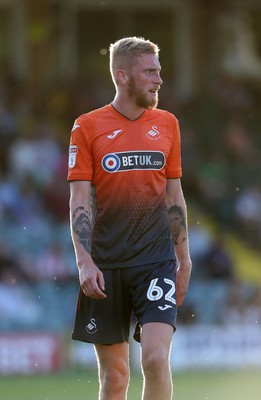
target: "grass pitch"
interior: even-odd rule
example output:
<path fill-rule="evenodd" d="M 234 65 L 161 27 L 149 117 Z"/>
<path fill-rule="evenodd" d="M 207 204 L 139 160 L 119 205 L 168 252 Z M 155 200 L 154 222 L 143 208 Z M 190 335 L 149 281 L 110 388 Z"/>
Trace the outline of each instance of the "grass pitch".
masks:
<path fill-rule="evenodd" d="M 174 400 L 243 400 L 247 399 L 252 400 L 259 400 L 261 391 L 261 370 L 217 371 L 209 371 L 211 372 L 192 370 L 194 371 L 174 374 Z M 34 376 L 0 377 L 0 387 L 1 399 L 10 400 L 97 400 L 98 383 L 96 373 L 92 371 L 76 371 L 60 374 Z M 128 396 L 128 400 L 139 400 L 141 391 L 142 381 L 141 376 L 136 375 L 132 375 Z"/>

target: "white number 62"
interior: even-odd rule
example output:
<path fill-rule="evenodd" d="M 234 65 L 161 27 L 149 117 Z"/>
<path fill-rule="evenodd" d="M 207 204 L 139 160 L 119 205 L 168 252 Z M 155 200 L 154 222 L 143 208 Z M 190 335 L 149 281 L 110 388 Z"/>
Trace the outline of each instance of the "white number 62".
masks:
<path fill-rule="evenodd" d="M 147 298 L 152 301 L 156 301 L 162 298 L 164 294 L 163 290 L 161 287 L 157 285 L 158 279 L 159 278 L 154 278 L 151 282 L 147 292 Z M 165 278 L 164 277 L 164 282 L 169 285 L 171 286 L 170 290 L 166 293 L 165 298 L 166 301 L 170 301 L 171 303 L 176 304 L 176 300 L 172 297 L 175 293 L 176 289 L 175 284 L 172 280 Z"/>

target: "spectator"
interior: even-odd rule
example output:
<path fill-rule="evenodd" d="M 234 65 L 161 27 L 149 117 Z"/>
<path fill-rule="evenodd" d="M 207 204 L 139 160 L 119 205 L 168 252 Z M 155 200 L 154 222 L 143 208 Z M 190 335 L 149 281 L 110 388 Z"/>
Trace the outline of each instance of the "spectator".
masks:
<path fill-rule="evenodd" d="M 224 242 L 220 234 L 214 238 L 212 243 L 209 248 L 202 260 L 203 276 L 208 279 L 220 279 L 226 281 L 232 281 L 234 274 L 234 267 L 232 259 L 225 247 Z"/>

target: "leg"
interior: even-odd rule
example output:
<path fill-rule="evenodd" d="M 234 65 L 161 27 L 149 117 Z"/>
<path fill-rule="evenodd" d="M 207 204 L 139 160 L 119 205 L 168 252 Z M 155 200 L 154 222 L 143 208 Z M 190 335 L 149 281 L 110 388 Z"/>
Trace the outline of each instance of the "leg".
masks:
<path fill-rule="evenodd" d="M 171 400 L 173 390 L 172 379 L 169 360 L 173 331 L 173 326 L 163 323 L 152 322 L 144 324 L 142 328 L 141 335 L 142 361 L 142 366 L 144 378 L 143 400 Z"/>
<path fill-rule="evenodd" d="M 127 392 L 129 381 L 129 346 L 127 342 L 111 345 L 95 345 L 95 348 L 98 362 L 99 382 L 100 386 L 99 395 L 99 400 L 125 400 Z"/>

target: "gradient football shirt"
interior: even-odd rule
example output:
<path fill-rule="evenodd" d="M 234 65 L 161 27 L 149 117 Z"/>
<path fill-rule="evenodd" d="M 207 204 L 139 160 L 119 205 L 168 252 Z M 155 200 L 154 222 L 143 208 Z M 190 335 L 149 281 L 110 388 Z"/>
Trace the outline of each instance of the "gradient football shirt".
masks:
<path fill-rule="evenodd" d="M 180 134 L 178 122 L 174 115 L 166 111 L 158 109 L 147 110 L 136 120 L 132 121 L 122 115 L 109 104 L 101 108 L 81 116 L 76 120 L 72 129 L 69 152 L 69 162 L 68 181 L 81 180 L 90 180 L 96 189 L 96 199 L 97 211 L 92 242 L 92 256 L 96 264 L 102 268 L 119 268 L 142 265 L 175 258 L 174 249 L 169 227 L 169 219 L 165 199 L 167 178 L 181 178 Z"/>

